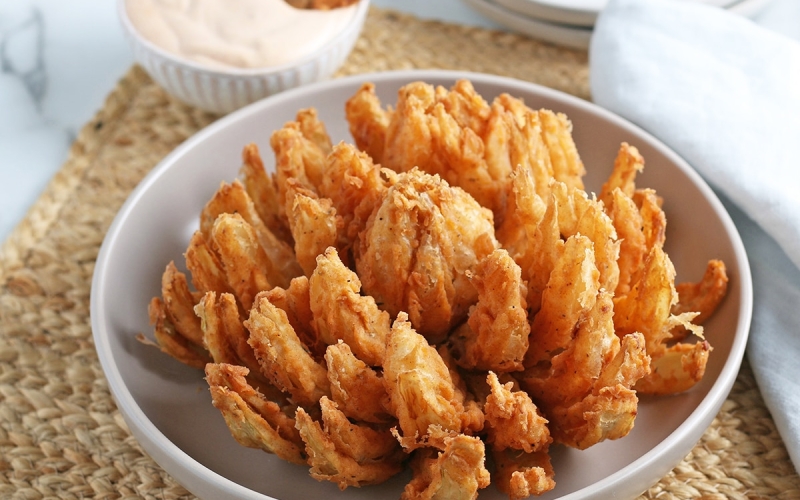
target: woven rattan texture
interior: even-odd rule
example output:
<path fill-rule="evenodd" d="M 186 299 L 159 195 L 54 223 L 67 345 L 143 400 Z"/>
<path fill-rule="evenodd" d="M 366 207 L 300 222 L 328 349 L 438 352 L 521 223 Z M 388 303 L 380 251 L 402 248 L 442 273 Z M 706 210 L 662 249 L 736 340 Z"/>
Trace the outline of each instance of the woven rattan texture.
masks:
<path fill-rule="evenodd" d="M 93 121 L 84 126 L 64 166 L 0 250 L 0 498 L 27 499 L 54 498 L 145 498 L 160 499 L 191 498 L 190 494 L 141 451 L 115 407 L 94 350 L 89 323 L 89 294 L 93 267 L 102 239 L 116 212 L 134 186 L 168 151 L 216 118 L 171 100 L 136 66 L 123 77 Z M 537 82 L 588 98 L 587 53 L 570 51 L 509 34 L 441 24 L 373 8 L 362 37 L 340 74 L 407 68 L 451 68 L 501 74 Z M 641 498 L 733 498 L 737 499 L 800 498 L 800 482 L 745 362 L 731 395 L 695 450 Z"/>

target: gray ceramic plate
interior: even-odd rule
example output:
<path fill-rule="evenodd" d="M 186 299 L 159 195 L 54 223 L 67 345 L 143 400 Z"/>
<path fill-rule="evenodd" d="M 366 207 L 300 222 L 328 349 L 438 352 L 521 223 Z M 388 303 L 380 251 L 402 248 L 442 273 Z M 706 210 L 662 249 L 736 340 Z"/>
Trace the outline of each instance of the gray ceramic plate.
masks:
<path fill-rule="evenodd" d="M 678 271 L 678 280 L 699 280 L 708 258 L 724 259 L 730 274 L 730 293 L 706 328 L 707 338 L 714 347 L 704 380 L 687 393 L 664 398 L 643 398 L 635 427 L 628 437 L 580 451 L 555 446 L 552 451 L 557 488 L 541 498 L 597 499 L 633 497 L 659 480 L 689 452 L 712 421 L 733 385 L 743 356 L 751 316 L 752 290 L 746 254 L 733 223 L 712 190 L 684 161 L 657 140 L 622 119 L 587 102 L 556 91 L 520 81 L 480 74 L 436 71 L 411 71 L 361 75 L 300 88 L 255 103 L 216 122 L 182 144 L 145 178 L 122 207 L 107 234 L 96 264 L 91 297 L 92 328 L 97 351 L 112 393 L 133 434 L 152 458 L 189 490 L 203 498 L 294 499 L 321 498 L 398 498 L 410 476 L 407 472 L 379 486 L 339 491 L 335 485 L 312 480 L 304 467 L 289 464 L 263 452 L 242 447 L 233 440 L 219 412 L 213 406 L 202 374 L 135 340 L 137 333 L 152 335 L 147 316 L 147 301 L 160 292 L 160 276 L 168 260 L 180 261 L 192 233 L 198 226 L 198 213 L 222 180 L 232 180 L 237 174 L 242 146 L 252 141 L 259 145 L 270 169 L 269 135 L 303 107 L 315 106 L 334 140 L 350 140 L 344 116 L 343 104 L 365 80 L 374 82 L 383 103 L 395 103 L 397 88 L 413 79 L 449 86 L 458 78 L 469 78 L 487 100 L 503 91 L 524 98 L 528 105 L 565 112 L 573 122 L 575 139 L 588 171 L 586 187 L 597 190 L 610 169 L 621 141 L 637 145 L 647 161 L 645 171 L 637 180 L 638 186 L 655 188 L 664 198 L 668 220 L 667 249 Z M 480 498 L 506 498 L 492 487 L 482 491 Z"/>

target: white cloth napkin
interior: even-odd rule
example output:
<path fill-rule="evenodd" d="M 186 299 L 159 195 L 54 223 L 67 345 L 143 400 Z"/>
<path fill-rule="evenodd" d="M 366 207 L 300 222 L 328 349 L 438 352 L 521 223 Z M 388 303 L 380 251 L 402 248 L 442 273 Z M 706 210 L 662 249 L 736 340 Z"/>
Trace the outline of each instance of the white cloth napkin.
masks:
<path fill-rule="evenodd" d="M 646 129 L 675 150 L 699 172 L 725 200 L 745 244 L 752 268 L 754 287 L 754 316 L 746 352 L 760 389 L 796 469 L 800 472 L 800 44 L 725 10 L 697 3 L 668 0 L 610 0 L 596 22 L 590 48 L 590 78 L 593 101 Z"/>

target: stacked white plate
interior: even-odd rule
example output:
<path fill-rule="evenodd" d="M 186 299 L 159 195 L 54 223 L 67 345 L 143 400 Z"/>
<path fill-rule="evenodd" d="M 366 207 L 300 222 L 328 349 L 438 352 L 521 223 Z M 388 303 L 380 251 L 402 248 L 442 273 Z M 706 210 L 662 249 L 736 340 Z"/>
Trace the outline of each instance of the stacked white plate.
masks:
<path fill-rule="evenodd" d="M 484 16 L 509 29 L 543 41 L 574 48 L 587 49 L 595 21 L 599 13 L 604 7 L 608 0 L 464 0 L 465 3 Z M 675 0 L 679 1 L 691 1 L 708 4 L 750 17 L 758 13 L 770 0 Z"/>

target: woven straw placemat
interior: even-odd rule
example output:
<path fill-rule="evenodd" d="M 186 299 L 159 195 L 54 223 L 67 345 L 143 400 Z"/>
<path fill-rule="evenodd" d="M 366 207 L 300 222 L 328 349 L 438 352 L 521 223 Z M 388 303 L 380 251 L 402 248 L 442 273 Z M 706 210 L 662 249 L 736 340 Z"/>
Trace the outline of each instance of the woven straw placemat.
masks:
<path fill-rule="evenodd" d="M 216 118 L 171 99 L 136 66 L 120 81 L 94 119 L 83 128 L 66 162 L 29 213 L 0 249 L 0 498 L 38 499 L 43 498 L 191 498 L 190 494 L 148 457 L 132 438 L 111 397 L 93 346 L 89 318 L 89 292 L 94 262 L 106 231 L 121 204 L 140 179 L 174 147 Z M 362 36 L 340 74 L 407 68 L 449 68 L 500 74 L 535 82 L 588 98 L 587 53 L 563 49 L 511 34 L 430 22 L 373 7 Z M 733 498 L 737 499 L 800 498 L 800 482 L 745 362 L 730 396 L 715 420 L 689 456 L 641 498 Z"/>

